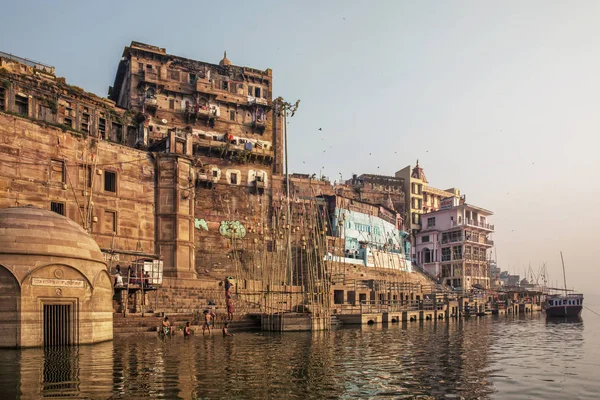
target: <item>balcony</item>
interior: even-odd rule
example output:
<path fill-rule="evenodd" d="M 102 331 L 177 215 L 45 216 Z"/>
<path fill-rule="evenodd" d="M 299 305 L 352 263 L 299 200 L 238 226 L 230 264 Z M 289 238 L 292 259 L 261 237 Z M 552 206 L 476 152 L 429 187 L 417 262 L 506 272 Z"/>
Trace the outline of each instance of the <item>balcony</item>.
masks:
<path fill-rule="evenodd" d="M 150 109 L 156 109 L 158 106 L 158 100 L 155 98 L 147 98 L 144 100 L 144 104 L 145 108 Z"/>
<path fill-rule="evenodd" d="M 451 256 L 442 255 L 441 257 L 441 261 L 442 263 L 446 262 L 465 261 L 477 261 L 479 265 L 480 264 L 487 263 L 487 256 L 485 255 L 463 254 L 456 254 L 451 257 Z"/>
<path fill-rule="evenodd" d="M 218 113 L 216 108 L 210 108 L 206 106 L 201 106 L 187 105 L 185 112 L 186 119 L 188 123 L 193 123 L 200 119 L 206 120 L 208 121 L 218 119 L 220 114 Z"/>
<path fill-rule="evenodd" d="M 247 152 L 252 155 L 257 156 L 261 156 L 271 158 L 275 155 L 272 149 L 262 148 L 258 146 L 254 146 L 250 149 L 247 148 L 245 144 L 236 144 L 228 143 L 221 141 L 200 138 L 194 140 L 194 141 L 198 148 L 208 149 L 212 151 L 220 151 L 223 153 L 227 153 L 231 152 L 236 153 Z"/>
<path fill-rule="evenodd" d="M 148 83 L 159 84 L 160 80 L 160 78 L 158 74 L 155 70 L 146 70 L 142 72 L 141 71 L 140 77 L 141 75 L 141 80 Z"/>
<path fill-rule="evenodd" d="M 487 246 L 492 246 L 494 245 L 494 241 L 486 238 L 480 238 L 467 238 L 465 241 L 469 243 Z"/>
<path fill-rule="evenodd" d="M 494 225 L 492 224 L 482 222 L 471 219 L 465 219 L 464 224 L 468 226 L 480 228 L 487 230 L 494 231 Z"/>
<path fill-rule="evenodd" d="M 265 118 L 260 119 L 254 120 L 252 124 L 253 128 L 261 130 L 264 130 L 266 126 L 266 122 Z"/>

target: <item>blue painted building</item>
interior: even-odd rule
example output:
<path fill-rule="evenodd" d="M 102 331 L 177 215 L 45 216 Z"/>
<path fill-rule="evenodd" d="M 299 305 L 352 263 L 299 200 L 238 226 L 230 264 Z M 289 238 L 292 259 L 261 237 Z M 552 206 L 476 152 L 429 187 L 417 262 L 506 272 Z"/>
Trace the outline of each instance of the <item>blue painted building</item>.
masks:
<path fill-rule="evenodd" d="M 344 240 L 344 262 L 359 264 L 376 267 L 397 269 L 411 271 L 410 256 L 410 246 L 407 241 L 408 234 L 402 231 L 402 219 L 398 213 L 383 206 L 370 204 L 339 196 L 326 196 L 331 223 L 330 235 Z"/>

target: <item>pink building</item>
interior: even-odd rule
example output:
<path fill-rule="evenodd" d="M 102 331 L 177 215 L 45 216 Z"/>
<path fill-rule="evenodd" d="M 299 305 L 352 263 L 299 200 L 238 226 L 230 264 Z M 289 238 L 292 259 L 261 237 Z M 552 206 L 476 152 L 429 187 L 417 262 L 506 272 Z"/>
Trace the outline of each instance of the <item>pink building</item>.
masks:
<path fill-rule="evenodd" d="M 421 223 L 423 228 L 416 236 L 415 252 L 417 265 L 445 285 L 459 288 L 470 289 L 476 284 L 486 288 L 490 288 L 490 279 L 488 255 L 488 250 L 494 245 L 491 236 L 495 227 L 488 222 L 488 217 L 492 215 L 491 211 L 465 203 L 463 199 L 444 199 L 440 210 L 422 215 Z"/>

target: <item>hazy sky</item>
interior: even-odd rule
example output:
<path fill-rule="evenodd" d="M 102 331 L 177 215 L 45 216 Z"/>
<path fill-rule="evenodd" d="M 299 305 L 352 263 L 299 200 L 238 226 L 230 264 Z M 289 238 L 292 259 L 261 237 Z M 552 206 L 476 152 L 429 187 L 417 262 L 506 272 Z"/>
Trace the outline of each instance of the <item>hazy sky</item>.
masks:
<path fill-rule="evenodd" d="M 562 283 L 559 250 L 565 253 L 568 284 L 592 295 L 600 278 L 598 254 L 593 251 L 599 244 L 600 163 L 598 153 L 600 126 L 600 1 L 409 2 L 405 1 L 230 1 L 226 2 L 104 1 L 0 1 L 3 18 L 0 50 L 54 65 L 58 76 L 66 77 L 68 82 L 105 97 L 124 47 L 134 40 L 167 48 L 170 54 L 217 63 L 225 50 L 233 64 L 274 70 L 274 95 L 301 101 L 300 109 L 289 125 L 291 171 L 324 174 L 335 180 L 356 173 L 390 174 L 419 159 L 432 186 L 440 188 L 459 187 L 467 197 L 467 202 L 495 211 L 497 255 L 500 267 L 522 275 L 530 262 L 534 270 L 547 261 L 551 281 Z"/>

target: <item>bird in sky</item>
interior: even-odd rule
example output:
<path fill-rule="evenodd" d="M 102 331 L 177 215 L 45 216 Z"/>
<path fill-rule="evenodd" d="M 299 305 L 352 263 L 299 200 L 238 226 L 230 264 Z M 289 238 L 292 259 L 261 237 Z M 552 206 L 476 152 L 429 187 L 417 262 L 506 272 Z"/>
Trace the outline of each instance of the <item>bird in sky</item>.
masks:
<path fill-rule="evenodd" d="M 322 131 L 322 128 L 317 129 L 320 131 Z"/>

